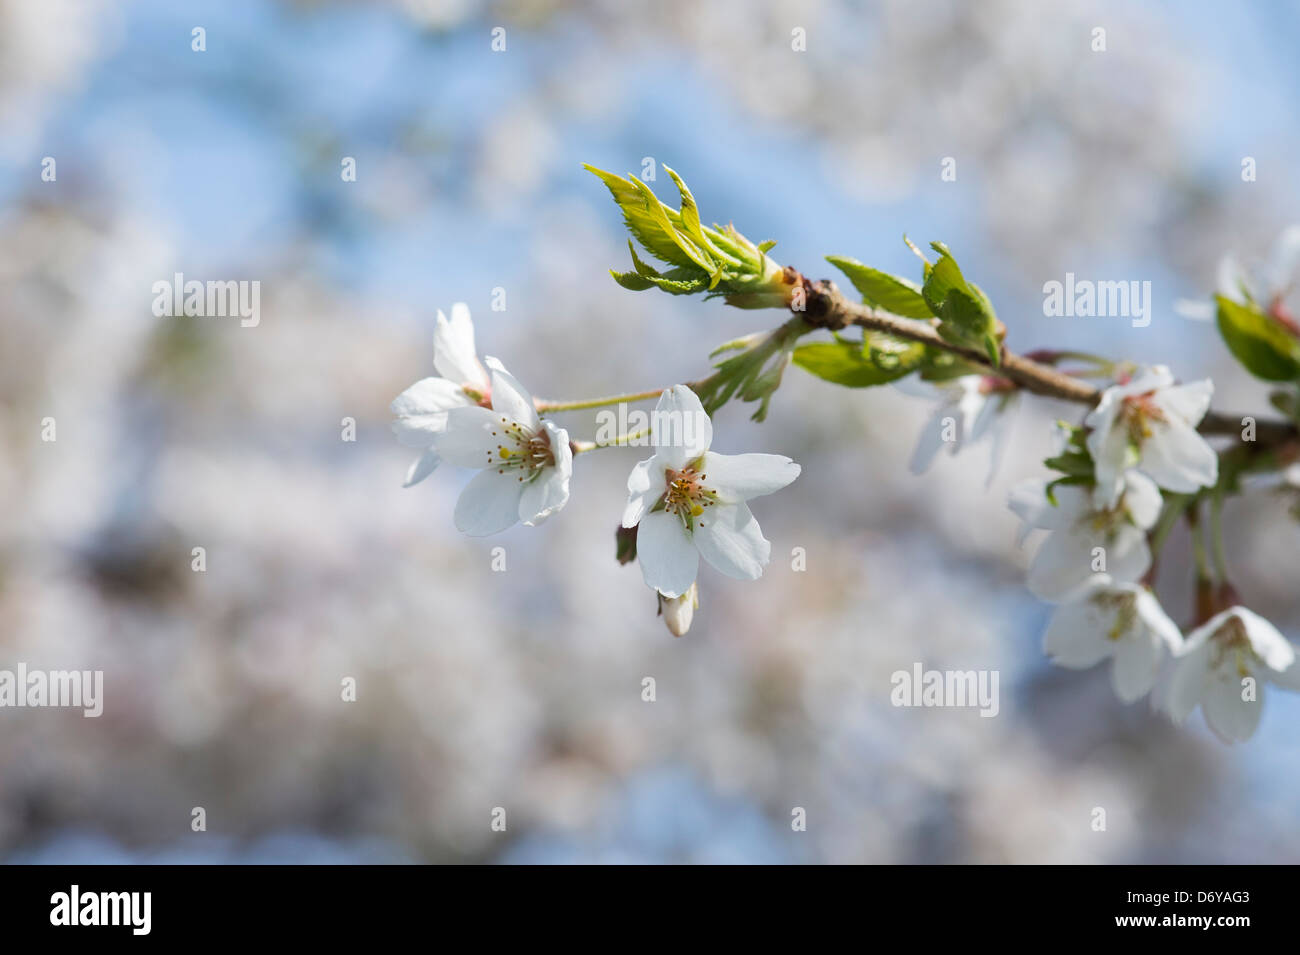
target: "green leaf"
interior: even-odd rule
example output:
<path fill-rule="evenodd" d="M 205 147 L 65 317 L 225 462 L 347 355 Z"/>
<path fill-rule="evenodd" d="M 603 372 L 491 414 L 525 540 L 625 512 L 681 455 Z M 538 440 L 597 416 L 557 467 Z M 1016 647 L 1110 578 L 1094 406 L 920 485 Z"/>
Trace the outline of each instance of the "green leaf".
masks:
<path fill-rule="evenodd" d="M 855 341 L 817 343 L 800 346 L 793 350 L 793 360 L 796 365 L 816 376 L 834 383 L 854 388 L 869 387 L 888 383 L 903 377 L 914 369 L 902 361 L 892 369 L 885 369 L 863 352 L 863 348 Z"/>
<path fill-rule="evenodd" d="M 932 313 L 918 286 L 911 282 L 865 265 L 851 258 L 839 256 L 827 256 L 827 260 L 843 272 L 862 296 L 864 303 L 883 309 L 897 315 L 912 318 L 930 318 Z"/>
<path fill-rule="evenodd" d="M 1228 349 L 1251 374 L 1266 381 L 1292 381 L 1300 379 L 1300 341 L 1283 325 L 1252 304 L 1243 304 L 1220 295 L 1216 297 L 1218 327 Z"/>
<path fill-rule="evenodd" d="M 1048 467 L 1073 477 L 1084 477 L 1090 480 L 1094 478 L 1095 465 L 1091 456 L 1086 450 L 1082 451 L 1075 450 L 1066 452 L 1045 460 L 1044 464 Z"/>
<path fill-rule="evenodd" d="M 951 343 L 981 351 L 987 355 L 991 364 L 996 368 L 1000 361 L 1000 345 L 997 334 L 998 321 L 987 296 L 978 286 L 967 282 L 950 251 L 943 243 L 935 242 L 930 245 L 940 256 L 937 262 L 929 269 L 922 290 L 923 297 L 932 310 L 941 320 L 938 330 L 939 334 Z"/>
<path fill-rule="evenodd" d="M 662 261 L 676 266 L 690 266 L 698 264 L 681 249 L 671 233 L 675 230 L 665 233 L 660 217 L 648 207 L 645 196 L 637 186 L 640 180 L 627 179 L 598 169 L 588 164 L 583 167 L 595 175 L 606 185 L 623 214 L 626 226 L 647 251 Z"/>
<path fill-rule="evenodd" d="M 988 356 L 991 364 L 996 368 L 1000 359 L 1000 351 L 995 331 L 995 319 L 982 302 L 964 290 L 953 288 L 948 290 L 939 313 L 941 320 L 937 330 L 941 337 L 955 344 L 984 351 Z"/>

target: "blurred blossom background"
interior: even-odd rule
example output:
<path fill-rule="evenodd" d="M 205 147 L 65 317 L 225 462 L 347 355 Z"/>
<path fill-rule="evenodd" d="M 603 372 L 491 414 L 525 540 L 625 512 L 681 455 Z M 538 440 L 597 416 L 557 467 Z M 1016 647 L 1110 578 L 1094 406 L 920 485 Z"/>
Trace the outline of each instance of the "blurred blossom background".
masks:
<path fill-rule="evenodd" d="M 1017 479 L 1042 474 L 1051 421 L 1080 409 L 1025 400 L 998 475 L 986 488 L 987 443 L 911 477 L 907 458 L 932 405 L 890 389 L 842 390 L 791 369 L 762 426 L 738 403 L 716 417 L 716 449 L 786 453 L 804 466 L 793 486 L 754 505 L 775 556 L 761 582 L 740 583 L 703 569 L 701 607 L 688 637 L 670 637 L 636 568 L 614 563 L 614 536 L 636 450 L 603 451 L 578 460 L 570 505 L 544 526 L 477 541 L 455 532 L 451 508 L 468 475 L 446 466 L 412 490 L 400 487 L 412 455 L 390 433 L 389 401 L 431 369 L 434 314 L 463 299 L 472 308 L 481 352 L 500 356 L 538 396 L 574 398 L 701 378 L 715 344 L 780 323 L 781 315 L 617 288 L 606 269 L 629 267 L 624 231 L 608 192 L 580 164 L 639 174 L 646 156 L 681 171 L 709 219 L 779 242 L 774 257 L 820 277 L 832 252 L 912 276 L 917 265 L 900 238 L 943 239 L 993 299 L 1016 350 L 1052 346 L 1169 363 L 1182 378 L 1214 377 L 1217 408 L 1268 415 L 1264 389 L 1232 362 L 1212 326 L 1175 315 L 1176 299 L 1208 297 L 1223 252 L 1255 260 L 1300 212 L 1295 185 L 1298 8 L 1284 4 L 888 0 L 684 0 L 647 6 L 608 0 L 186 3 L 0 0 L 0 666 L 105 671 L 104 716 L 54 709 L 0 710 L 0 858 L 7 861 L 788 862 L 1279 862 L 1300 859 L 1300 699 L 1274 691 L 1251 743 L 1223 746 L 1195 715 L 1184 729 L 1112 695 L 1105 671 L 1054 670 L 1039 650 L 1050 609 L 1027 595 L 1006 492 Z M 1229 555 L 1246 601 L 1300 640 L 1300 529 L 1267 492 L 1228 504 Z M 1042 317 L 1042 284 L 1066 275 L 1153 281 L 1153 321 Z M 892 708 L 890 673 L 923 666 L 1000 671 L 1001 712 Z M 180 271 L 189 279 L 260 280 L 262 322 L 153 316 L 151 284 Z M 1190 617 L 1186 537 L 1172 536 L 1160 583 L 1171 616 Z M 593 418 L 571 413 L 561 423 L 589 437 Z M 207 548 L 207 572 L 190 571 L 192 547 Z M 357 679 L 357 702 L 340 701 L 342 678 Z M 40 441 L 43 417 L 57 419 L 57 442 Z M 956 158 L 957 181 L 940 181 L 942 157 Z M 57 182 L 40 180 L 44 156 L 57 159 Z M 344 156 L 356 158 L 357 182 L 340 180 Z M 807 810 L 807 832 L 791 831 L 792 808 Z M 807 572 L 791 570 L 791 548 L 806 549 Z M 1256 158 L 1258 181 L 1242 182 L 1244 156 Z M 1091 52 L 1093 28 L 1106 29 L 1107 52 Z M 207 810 L 207 832 L 189 829 L 196 806 Z M 641 701 L 644 677 L 656 678 L 657 702 Z M 339 439 L 346 416 L 357 419 L 357 441 Z M 507 50 L 491 51 L 492 28 L 505 27 Z M 508 812 L 506 833 L 489 827 L 496 806 Z"/>

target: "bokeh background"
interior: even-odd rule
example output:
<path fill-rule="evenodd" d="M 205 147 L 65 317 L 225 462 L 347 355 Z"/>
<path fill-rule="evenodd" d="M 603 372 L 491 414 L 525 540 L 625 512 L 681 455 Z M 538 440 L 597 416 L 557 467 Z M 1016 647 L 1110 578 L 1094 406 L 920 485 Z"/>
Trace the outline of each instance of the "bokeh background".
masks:
<path fill-rule="evenodd" d="M 619 214 L 581 162 L 638 173 L 646 156 L 682 171 L 708 217 L 780 243 L 772 255 L 818 277 L 830 252 L 911 274 L 916 263 L 899 238 L 944 239 L 994 300 L 1015 347 L 1085 347 L 1215 378 L 1218 408 L 1266 411 L 1264 391 L 1231 363 L 1210 326 L 1176 316 L 1174 300 L 1207 296 L 1222 252 L 1254 258 L 1300 213 L 1295 184 L 1298 9 L 1290 3 L 760 0 L 343 3 L 0 0 L 0 666 L 104 669 L 106 710 L 97 721 L 63 710 L 0 710 L 0 858 L 8 861 L 819 862 L 1279 862 L 1300 859 L 1300 700 L 1273 693 L 1254 740 L 1228 748 L 1195 715 L 1186 728 L 1113 698 L 1104 673 L 1053 670 L 1038 648 L 1049 610 L 1026 594 L 1006 488 L 1041 469 L 1051 420 L 1079 410 L 1025 401 L 999 474 L 986 489 L 987 447 L 973 448 L 914 479 L 906 463 L 930 405 L 892 390 L 844 391 L 791 370 L 762 426 L 733 404 L 715 420 L 718 450 L 785 452 L 804 465 L 798 482 L 755 506 L 776 557 L 759 583 L 702 572 L 702 607 L 687 638 L 670 638 L 636 569 L 612 560 L 632 450 L 583 456 L 568 507 L 545 526 L 472 541 L 455 533 L 451 508 L 467 475 L 446 467 L 413 490 L 400 487 L 411 456 L 389 433 L 389 400 L 431 369 L 433 315 L 462 299 L 472 308 L 482 352 L 499 356 L 541 396 L 579 397 L 699 378 L 714 344 L 779 322 L 780 315 L 618 289 L 605 270 L 628 267 Z M 1300 638 L 1300 533 L 1274 495 L 1229 504 L 1230 552 L 1240 591 L 1293 638 Z M 889 675 L 913 664 L 1001 671 L 1001 713 L 891 708 Z M 190 278 L 261 280 L 262 324 L 153 316 L 151 285 L 178 270 Z M 1065 275 L 1153 281 L 1154 321 L 1043 318 L 1041 285 Z M 1186 537 L 1174 535 L 1161 583 L 1171 615 L 1187 619 Z M 42 417 L 57 418 L 58 442 L 40 441 Z M 190 571 L 191 547 L 207 548 L 207 572 Z M 341 157 L 356 157 L 358 181 L 341 181 Z M 190 832 L 194 806 L 207 809 L 208 832 Z M 341 702 L 340 680 L 357 679 L 358 701 Z M 791 547 L 806 548 L 807 572 L 790 569 Z M 807 809 L 808 831 L 790 831 L 794 806 Z M 1258 181 L 1242 182 L 1242 157 L 1256 158 Z M 507 832 L 490 831 L 495 806 L 507 808 Z M 56 157 L 57 182 L 40 180 L 44 156 Z M 339 439 L 344 416 L 358 421 L 356 442 Z M 492 547 L 506 548 L 507 572 L 492 572 Z M 641 701 L 643 677 L 657 679 L 657 702 Z M 190 50 L 193 27 L 206 29 L 206 53 Z M 957 181 L 940 181 L 945 156 L 957 159 Z M 1092 831 L 1092 808 L 1107 809 L 1107 831 Z M 1091 52 L 1093 28 L 1106 29 L 1107 51 Z"/>

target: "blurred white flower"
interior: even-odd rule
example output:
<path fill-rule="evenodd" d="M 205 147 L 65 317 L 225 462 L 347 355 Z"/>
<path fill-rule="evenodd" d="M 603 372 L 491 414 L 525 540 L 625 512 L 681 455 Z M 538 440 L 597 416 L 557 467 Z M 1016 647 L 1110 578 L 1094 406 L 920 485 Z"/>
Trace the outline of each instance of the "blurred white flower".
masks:
<path fill-rule="evenodd" d="M 1225 741 L 1244 741 L 1253 734 L 1258 725 L 1263 699 L 1263 682 L 1267 680 L 1288 689 L 1300 689 L 1300 667 L 1295 666 L 1295 649 L 1269 621 L 1239 604 L 1217 614 L 1187 636 L 1164 696 L 1164 707 L 1175 721 L 1183 722 L 1200 703 L 1209 727 Z"/>
<path fill-rule="evenodd" d="M 458 407 L 446 412 L 443 429 L 433 435 L 435 453 L 454 465 L 483 469 L 462 491 L 454 512 L 457 529 L 472 536 L 486 536 L 506 529 L 521 521 L 529 526 L 539 524 L 567 503 L 572 466 L 572 452 L 566 430 L 539 418 L 531 394 L 497 361 L 490 357 L 492 407 Z"/>
<path fill-rule="evenodd" d="M 1286 227 L 1273 243 L 1265 265 L 1252 270 L 1245 267 L 1233 253 L 1226 254 L 1219 260 L 1216 276 L 1216 293 L 1237 302 L 1254 301 L 1269 314 L 1298 334 L 1300 330 L 1295 318 L 1297 307 L 1296 293 L 1300 290 L 1300 224 Z M 1214 320 L 1216 309 L 1213 301 L 1179 299 L 1174 309 L 1185 317 L 1200 320 Z"/>
<path fill-rule="evenodd" d="M 623 519 L 623 527 L 638 526 L 637 551 L 645 583 L 670 599 L 685 594 L 696 579 L 700 555 L 720 573 L 739 579 L 757 579 L 770 558 L 770 546 L 745 501 L 782 489 L 799 475 L 801 467 L 785 456 L 766 454 L 721 455 L 710 451 L 712 425 L 697 396 L 685 385 L 675 385 L 662 393 L 652 419 L 655 454 L 635 466 L 628 480 L 629 497 Z"/>
<path fill-rule="evenodd" d="M 1136 583 L 1148 569 L 1152 560 L 1145 532 L 1156 523 L 1163 502 L 1159 491 L 1150 478 L 1133 470 L 1125 474 L 1114 508 L 1097 508 L 1088 487 L 1062 484 L 1054 489 L 1055 504 L 1047 497 L 1047 479 L 1029 479 L 1012 488 L 1008 505 L 1021 518 L 1020 543 L 1035 529 L 1050 530 L 1030 564 L 1027 583 L 1031 592 L 1047 602 L 1069 601 L 1078 595 L 1095 574 L 1104 573 L 1117 583 Z"/>
<path fill-rule="evenodd" d="M 1179 629 L 1164 611 L 1155 595 L 1145 586 L 1114 581 L 1108 575 L 1098 575 L 1090 580 L 1086 589 L 1074 600 L 1059 607 L 1054 613 L 1044 637 L 1044 651 L 1054 664 L 1071 669 L 1085 669 L 1111 657 L 1111 683 L 1118 697 L 1126 703 L 1134 702 L 1150 691 L 1155 682 L 1166 648 L 1173 653 L 1181 647 L 1182 639 Z"/>
<path fill-rule="evenodd" d="M 1170 370 L 1161 364 L 1140 371 L 1128 381 L 1105 389 L 1097 405 L 1084 420 L 1092 430 L 1086 441 L 1096 467 L 1096 506 L 1113 509 L 1123 489 L 1125 471 L 1137 466 L 1164 489 L 1188 494 L 1218 481 L 1218 459 L 1213 449 L 1195 429 L 1208 410 L 1214 387 L 1210 379 L 1176 386 Z"/>
<path fill-rule="evenodd" d="M 1009 425 L 1009 417 L 1018 403 L 1018 391 L 1002 379 L 983 375 L 967 375 L 946 382 L 933 385 L 912 383 L 902 388 L 906 393 L 939 398 L 939 404 L 923 429 L 910 462 L 911 473 L 919 474 L 928 469 L 938 453 L 946 446 L 951 456 L 987 436 L 991 436 L 992 444 L 987 482 L 991 482 L 1001 458 Z"/>
<path fill-rule="evenodd" d="M 433 438 L 446 427 L 447 413 L 452 409 L 490 403 L 491 385 L 487 370 L 477 358 L 472 321 L 467 304 L 455 303 L 450 320 L 439 309 L 434 336 L 434 366 L 440 375 L 422 379 L 407 389 L 392 402 L 391 411 L 396 417 L 392 427 L 401 444 L 424 451 L 409 468 L 404 484 L 407 488 L 420 482 L 437 468 L 439 461 Z"/>

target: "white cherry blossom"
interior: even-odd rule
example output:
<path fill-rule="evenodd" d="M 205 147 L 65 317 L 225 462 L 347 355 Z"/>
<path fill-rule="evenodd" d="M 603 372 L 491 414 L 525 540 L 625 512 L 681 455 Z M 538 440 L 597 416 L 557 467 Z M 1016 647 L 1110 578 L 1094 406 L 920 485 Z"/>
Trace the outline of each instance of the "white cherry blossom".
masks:
<path fill-rule="evenodd" d="M 1214 387 L 1209 379 L 1177 386 L 1167 366 L 1158 365 L 1138 371 L 1129 381 L 1106 388 L 1097 405 L 1083 422 L 1092 429 L 1086 442 L 1096 467 L 1096 495 L 1098 507 L 1114 507 L 1121 491 L 1124 474 L 1129 468 L 1138 467 L 1164 489 L 1187 494 L 1217 482 L 1219 460 L 1213 449 L 1195 429 L 1208 410 Z"/>
<path fill-rule="evenodd" d="M 686 594 L 696 579 L 700 556 L 721 573 L 737 579 L 757 579 L 770 558 L 770 546 L 745 502 L 785 487 L 799 475 L 800 467 L 787 457 L 769 454 L 722 455 L 711 451 L 712 425 L 697 396 L 685 385 L 675 385 L 662 393 L 652 419 L 652 439 L 656 454 L 636 465 L 628 479 L 629 497 L 623 518 L 623 527 L 638 526 L 637 552 L 645 583 L 669 599 Z"/>
<path fill-rule="evenodd" d="M 1175 653 L 1182 645 L 1180 630 L 1164 611 L 1155 595 L 1143 585 L 1113 581 L 1108 575 L 1096 575 L 1075 599 L 1058 607 L 1054 613 L 1044 637 L 1044 651 L 1054 664 L 1071 669 L 1085 669 L 1111 658 L 1110 679 L 1117 696 L 1126 703 L 1134 702 L 1152 689 L 1167 651 Z"/>
<path fill-rule="evenodd" d="M 928 469 L 939 452 L 945 448 L 954 456 L 964 448 L 987 437 L 991 439 L 990 464 L 987 481 L 992 480 L 1001 458 L 1012 413 L 1018 401 L 1018 391 L 1002 379 L 984 375 L 965 375 L 946 382 L 935 384 L 913 382 L 909 378 L 895 384 L 907 394 L 939 398 L 939 404 L 922 430 L 910 463 L 912 474 L 920 474 Z"/>
<path fill-rule="evenodd" d="M 423 452 L 410 467 L 404 483 L 405 488 L 417 484 L 436 469 L 440 459 L 434 445 L 435 436 L 445 428 L 447 413 L 450 409 L 490 404 L 491 384 L 488 372 L 476 355 L 473 327 L 468 307 L 463 302 L 452 305 L 450 321 L 439 309 L 434 334 L 434 365 L 438 375 L 422 379 L 407 389 L 392 402 L 391 411 L 396 417 L 392 428 L 401 444 L 418 449 Z"/>
<path fill-rule="evenodd" d="M 1300 689 L 1300 666 L 1296 666 L 1296 650 L 1268 620 L 1238 604 L 1224 610 L 1190 633 L 1175 662 L 1175 667 L 1163 697 L 1164 708 L 1175 721 L 1183 722 L 1199 704 L 1211 729 L 1226 742 L 1243 741 L 1253 735 L 1259 723 L 1265 680 L 1288 689 Z"/>
<path fill-rule="evenodd" d="M 483 469 L 462 491 L 453 516 L 458 529 L 472 536 L 486 536 L 506 529 L 518 522 L 536 526 L 567 503 L 572 466 L 572 451 L 566 430 L 538 417 L 532 396 L 500 363 L 490 358 L 492 407 L 459 407 L 447 411 L 443 429 L 434 434 L 434 450 L 443 459 L 455 465 Z"/>
<path fill-rule="evenodd" d="M 1018 484 L 1010 493 L 1009 506 L 1023 521 L 1019 535 L 1021 544 L 1034 529 L 1049 530 L 1030 564 L 1027 583 L 1032 593 L 1049 602 L 1067 601 L 1078 595 L 1096 573 L 1104 573 L 1117 583 L 1133 583 L 1150 568 L 1151 558 L 1146 532 L 1157 520 L 1163 502 L 1159 491 L 1149 477 L 1131 470 L 1125 475 L 1114 507 L 1097 508 L 1090 488 L 1080 485 L 1058 485 L 1054 490 L 1055 506 L 1047 496 L 1047 479 L 1032 479 Z"/>

